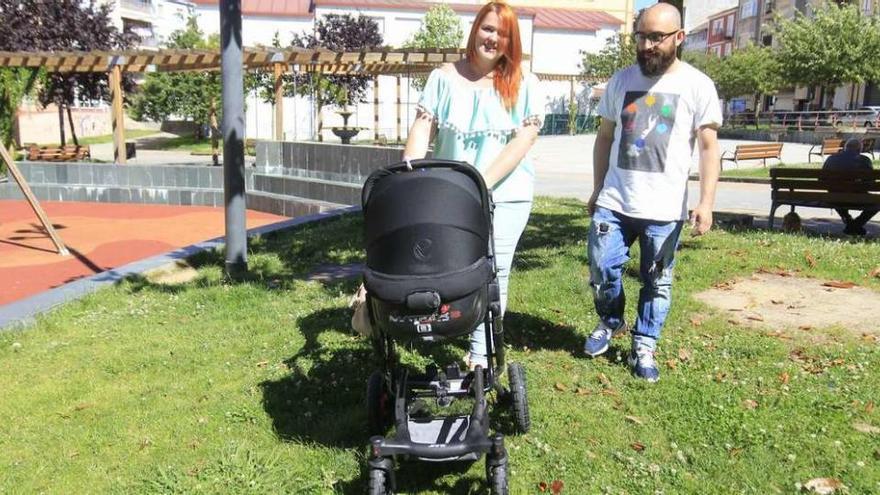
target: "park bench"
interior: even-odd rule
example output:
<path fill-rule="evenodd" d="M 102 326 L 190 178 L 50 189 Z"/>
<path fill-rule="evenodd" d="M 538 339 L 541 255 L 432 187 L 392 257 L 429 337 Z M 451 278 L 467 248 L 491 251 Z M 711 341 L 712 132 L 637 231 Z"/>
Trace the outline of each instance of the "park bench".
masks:
<path fill-rule="evenodd" d="M 770 158 L 781 160 L 781 154 L 784 143 L 764 143 L 760 144 L 747 144 L 737 145 L 734 152 L 727 150 L 721 155 L 721 162 L 723 167 L 723 161 L 732 161 L 738 166 L 739 161 L 743 160 L 758 159 L 762 159 L 764 167 L 766 167 L 766 160 Z"/>
<path fill-rule="evenodd" d="M 863 210 L 871 208 L 880 208 L 880 170 L 859 170 L 847 171 L 800 168 L 771 168 L 770 172 L 771 180 L 771 208 L 769 218 L 769 226 L 772 230 L 776 208 L 782 205 L 790 205 L 793 212 L 796 206 L 818 208 Z"/>
<path fill-rule="evenodd" d="M 61 147 L 55 147 L 47 146 L 39 147 L 35 145 L 31 145 L 27 151 L 27 159 L 30 161 L 81 161 L 90 157 L 90 150 L 88 146 L 83 146 L 69 145 Z"/>
<path fill-rule="evenodd" d="M 844 143 L 842 139 L 832 138 L 823 140 L 821 145 L 815 145 L 810 148 L 808 155 L 808 163 L 811 162 L 811 157 L 815 155 L 820 157 L 827 155 L 832 155 L 838 153 L 843 149 Z"/>

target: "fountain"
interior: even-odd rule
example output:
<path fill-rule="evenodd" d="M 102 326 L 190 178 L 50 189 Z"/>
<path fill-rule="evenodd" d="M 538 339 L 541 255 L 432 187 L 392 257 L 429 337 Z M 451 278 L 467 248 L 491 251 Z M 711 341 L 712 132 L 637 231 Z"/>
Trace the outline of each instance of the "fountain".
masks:
<path fill-rule="evenodd" d="M 341 139 L 342 144 L 350 144 L 351 138 L 358 134 L 364 128 L 354 127 L 348 127 L 348 118 L 354 113 L 345 109 L 343 110 L 335 112 L 342 116 L 344 123 L 342 127 L 331 127 L 332 133 Z"/>

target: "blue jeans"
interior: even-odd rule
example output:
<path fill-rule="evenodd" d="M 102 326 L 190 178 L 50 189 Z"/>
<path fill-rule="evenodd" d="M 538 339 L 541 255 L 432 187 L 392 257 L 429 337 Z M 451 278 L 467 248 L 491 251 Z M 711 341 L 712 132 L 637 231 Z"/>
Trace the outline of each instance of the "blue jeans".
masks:
<path fill-rule="evenodd" d="M 622 282 L 623 266 L 629 259 L 629 248 L 638 238 L 640 250 L 640 276 L 642 285 L 639 295 L 637 320 L 633 329 L 633 343 L 654 349 L 671 305 L 671 292 L 673 277 L 674 257 L 684 221 L 654 221 L 629 217 L 602 207 L 597 207 L 590 226 L 588 242 L 588 256 L 590 264 L 590 283 L 594 293 L 594 301 L 597 314 L 606 325 L 617 329 L 623 321 L 625 300 Z"/>
<path fill-rule="evenodd" d="M 526 226 L 532 205 L 530 201 L 520 202 L 500 202 L 495 205 L 493 224 L 493 230 L 498 282 L 499 282 L 502 315 L 506 310 L 509 275 L 517 243 Z M 487 355 L 484 324 L 480 324 L 472 333 L 470 337 L 470 355 L 481 358 Z"/>

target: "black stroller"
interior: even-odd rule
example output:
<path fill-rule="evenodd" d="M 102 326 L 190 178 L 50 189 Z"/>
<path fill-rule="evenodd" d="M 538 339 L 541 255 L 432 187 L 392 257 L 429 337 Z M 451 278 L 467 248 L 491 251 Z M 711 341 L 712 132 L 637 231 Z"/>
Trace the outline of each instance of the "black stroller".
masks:
<path fill-rule="evenodd" d="M 372 341 L 382 368 L 371 375 L 366 388 L 369 425 L 372 434 L 369 457 L 369 494 L 376 495 L 394 493 L 394 457 L 427 461 L 476 461 L 485 453 L 487 478 L 492 494 L 507 494 L 507 457 L 502 433 L 490 433 L 486 395 L 494 389 L 500 402 L 509 404 L 517 431 L 526 432 L 530 426 L 524 368 L 514 362 L 507 366 L 509 389 L 502 386 L 499 380 L 505 367 L 500 298 L 496 273 L 492 229 L 492 201 L 479 171 L 466 163 L 441 160 L 417 160 L 409 164 L 401 163 L 373 172 L 362 190 L 366 253 L 364 281 L 368 294 L 367 304 L 373 327 Z M 435 342 L 470 334 L 479 322 L 485 323 L 488 366 L 469 372 L 455 364 L 443 366 L 427 365 L 424 374 L 412 373 L 400 364 L 394 342 Z M 426 400 L 442 410 L 459 400 L 473 400 L 470 414 L 425 415 Z M 396 434 L 384 437 L 392 423 Z"/>

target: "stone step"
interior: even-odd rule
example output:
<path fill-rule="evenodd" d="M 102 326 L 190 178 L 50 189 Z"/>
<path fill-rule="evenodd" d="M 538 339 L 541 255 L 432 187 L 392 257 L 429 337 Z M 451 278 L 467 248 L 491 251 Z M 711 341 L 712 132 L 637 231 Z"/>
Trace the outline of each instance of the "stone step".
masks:
<path fill-rule="evenodd" d="M 361 185 L 348 182 L 332 181 L 313 178 L 281 175 L 274 175 L 255 173 L 253 177 L 254 191 L 261 192 L 266 192 L 278 195 L 288 196 L 340 205 L 360 205 Z"/>

